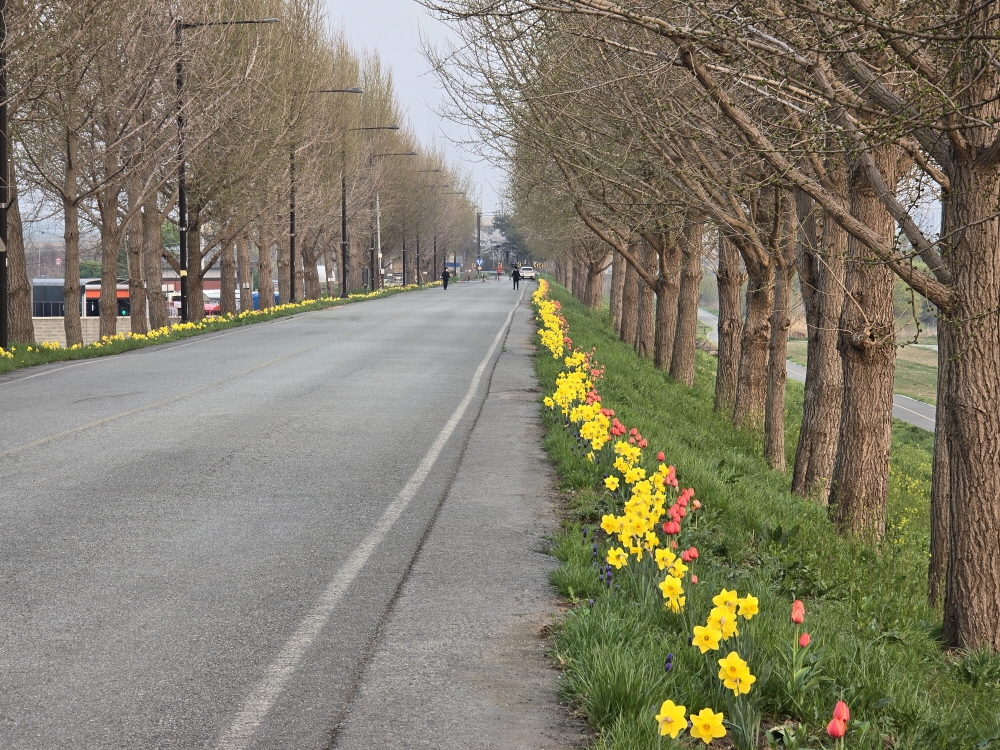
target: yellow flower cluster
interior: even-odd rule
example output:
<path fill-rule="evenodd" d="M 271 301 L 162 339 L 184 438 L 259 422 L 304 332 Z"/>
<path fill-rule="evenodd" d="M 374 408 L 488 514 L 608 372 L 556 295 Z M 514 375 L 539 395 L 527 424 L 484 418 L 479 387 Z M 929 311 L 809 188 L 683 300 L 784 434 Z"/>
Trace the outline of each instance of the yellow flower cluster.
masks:
<path fill-rule="evenodd" d="M 548 298 L 549 283 L 544 279 L 538 281 L 538 287 L 531 297 L 537 312 L 537 317 L 540 323 L 539 333 L 542 345 L 550 351 L 554 359 L 560 358 L 565 353 L 565 340 L 564 322 L 558 312 L 559 308 L 558 303 Z"/>
<path fill-rule="evenodd" d="M 739 617 L 748 621 L 759 612 L 758 599 L 750 594 L 740 599 L 737 592 L 723 589 L 713 599 L 714 608 L 710 611 L 705 626 L 696 626 L 693 630 L 693 645 L 699 648 L 703 654 L 710 650 L 718 650 L 720 643 L 740 634 L 737 625 Z"/>
<path fill-rule="evenodd" d="M 686 707 L 682 705 L 675 705 L 673 701 L 667 700 L 661 705 L 660 713 L 655 716 L 659 726 L 659 732 L 661 736 L 669 735 L 672 739 L 676 739 L 680 732 L 687 728 L 689 717 L 691 724 L 689 731 L 692 737 L 699 739 L 707 745 L 711 743 L 713 739 L 724 737 L 726 733 L 723 723 L 724 717 L 723 713 L 716 713 L 709 708 L 705 708 L 698 714 L 692 714 L 686 718 Z"/>
<path fill-rule="evenodd" d="M 14 354 L 0 347 L 0 358 L 14 359 Z"/>

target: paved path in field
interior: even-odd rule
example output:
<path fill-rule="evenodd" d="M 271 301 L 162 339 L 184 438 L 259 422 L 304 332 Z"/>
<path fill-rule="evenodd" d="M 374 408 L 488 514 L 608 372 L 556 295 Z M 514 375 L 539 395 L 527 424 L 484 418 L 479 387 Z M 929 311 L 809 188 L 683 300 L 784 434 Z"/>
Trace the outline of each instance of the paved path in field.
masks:
<path fill-rule="evenodd" d="M 900 394 L 894 394 L 893 401 L 893 416 L 903 421 L 929 431 L 934 431 L 936 413 L 936 409 L 933 405 L 922 402 Z M 718 343 L 718 320 L 717 316 L 706 310 L 699 308 L 698 317 L 701 322 L 710 327 L 708 338 L 714 343 Z M 801 383 L 805 383 L 806 368 L 788 360 L 786 362 L 788 377 Z"/>
<path fill-rule="evenodd" d="M 537 395 L 527 350 L 531 332 L 526 297 L 501 284 L 462 283 L 251 326 L 116 356 L 0 375 L 0 747 L 16 749 L 193 748 L 226 749 L 369 747 L 564 748 L 581 741 L 580 727 L 567 720 L 556 698 L 556 674 L 547 667 L 540 630 L 554 612 L 541 539 L 554 528 L 552 484 L 539 444 Z"/>

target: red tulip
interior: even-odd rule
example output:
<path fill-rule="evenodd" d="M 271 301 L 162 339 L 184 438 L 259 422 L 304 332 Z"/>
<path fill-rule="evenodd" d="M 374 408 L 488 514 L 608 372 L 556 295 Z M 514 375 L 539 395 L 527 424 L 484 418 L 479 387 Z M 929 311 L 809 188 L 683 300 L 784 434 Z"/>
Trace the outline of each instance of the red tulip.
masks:
<path fill-rule="evenodd" d="M 681 558 L 684 563 L 686 563 L 690 562 L 689 552 L 686 550 L 681 553 Z"/>
<path fill-rule="evenodd" d="M 834 718 L 844 722 L 850 721 L 850 713 L 847 704 L 841 700 L 836 703 L 833 714 Z"/>
<path fill-rule="evenodd" d="M 801 648 L 805 648 L 810 645 L 811 641 L 810 635 L 806 632 L 803 632 L 799 639 L 799 644 Z M 836 719 L 836 710 L 834 715 Z"/>
<path fill-rule="evenodd" d="M 665 460 L 665 456 L 664 452 L 660 451 L 657 455 L 657 460 L 661 462 Z"/>
<path fill-rule="evenodd" d="M 795 600 L 792 605 L 791 620 L 793 623 L 800 624 L 804 621 L 805 615 L 805 611 L 803 603 L 799 600 Z"/>
<path fill-rule="evenodd" d="M 703 506 L 699 500 L 695 499 L 696 500 L 693 500 L 692 504 L 695 509 L 699 509 Z"/>
<path fill-rule="evenodd" d="M 827 726 L 826 730 L 829 736 L 836 739 L 843 737 L 846 733 L 846 723 L 840 719 L 834 718 Z"/>
<path fill-rule="evenodd" d="M 699 551 L 696 547 L 692 547 L 688 549 L 689 555 L 692 560 L 698 559 L 699 555 Z"/>
<path fill-rule="evenodd" d="M 639 444 L 640 448 L 644 448 L 648 446 L 648 441 L 645 439 L 640 439 Z"/>
<path fill-rule="evenodd" d="M 696 584 L 698 583 L 698 579 L 697 575 L 692 574 L 690 580 L 692 584 Z"/>
<path fill-rule="evenodd" d="M 635 438 L 630 436 L 629 443 L 634 445 L 636 442 Z"/>
<path fill-rule="evenodd" d="M 630 431 L 630 435 L 634 437 L 635 436 L 639 433 L 638 432 L 637 428 L 632 427 Z"/>
<path fill-rule="evenodd" d="M 678 547 L 678 542 L 675 540 L 671 540 L 670 545 L 669 545 L 671 549 L 676 550 Z"/>

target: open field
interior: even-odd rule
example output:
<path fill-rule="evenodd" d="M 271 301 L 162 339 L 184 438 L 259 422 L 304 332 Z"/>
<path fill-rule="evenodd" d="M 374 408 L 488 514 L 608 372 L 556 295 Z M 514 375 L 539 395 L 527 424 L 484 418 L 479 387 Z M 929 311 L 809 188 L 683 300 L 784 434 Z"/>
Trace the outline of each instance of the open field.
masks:
<path fill-rule="evenodd" d="M 894 392 L 931 404 L 936 404 L 937 364 L 937 352 L 931 349 L 909 346 L 897 347 L 897 354 Z M 788 359 L 802 366 L 807 364 L 807 341 L 799 339 L 788 341 Z"/>

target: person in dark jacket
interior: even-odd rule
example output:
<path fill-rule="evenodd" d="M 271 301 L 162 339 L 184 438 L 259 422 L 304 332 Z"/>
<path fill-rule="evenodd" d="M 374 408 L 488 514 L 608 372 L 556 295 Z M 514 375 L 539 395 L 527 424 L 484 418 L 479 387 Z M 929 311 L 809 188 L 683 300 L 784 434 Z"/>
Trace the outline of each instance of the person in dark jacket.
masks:
<path fill-rule="evenodd" d="M 518 268 L 516 266 L 512 272 L 511 276 L 513 283 L 513 289 L 517 290 L 519 287 L 519 283 L 521 276 Z"/>
<path fill-rule="evenodd" d="M 443 283 L 443 287 L 446 291 L 447 289 L 450 278 L 449 272 L 445 269 L 442 274 L 441 278 Z"/>

